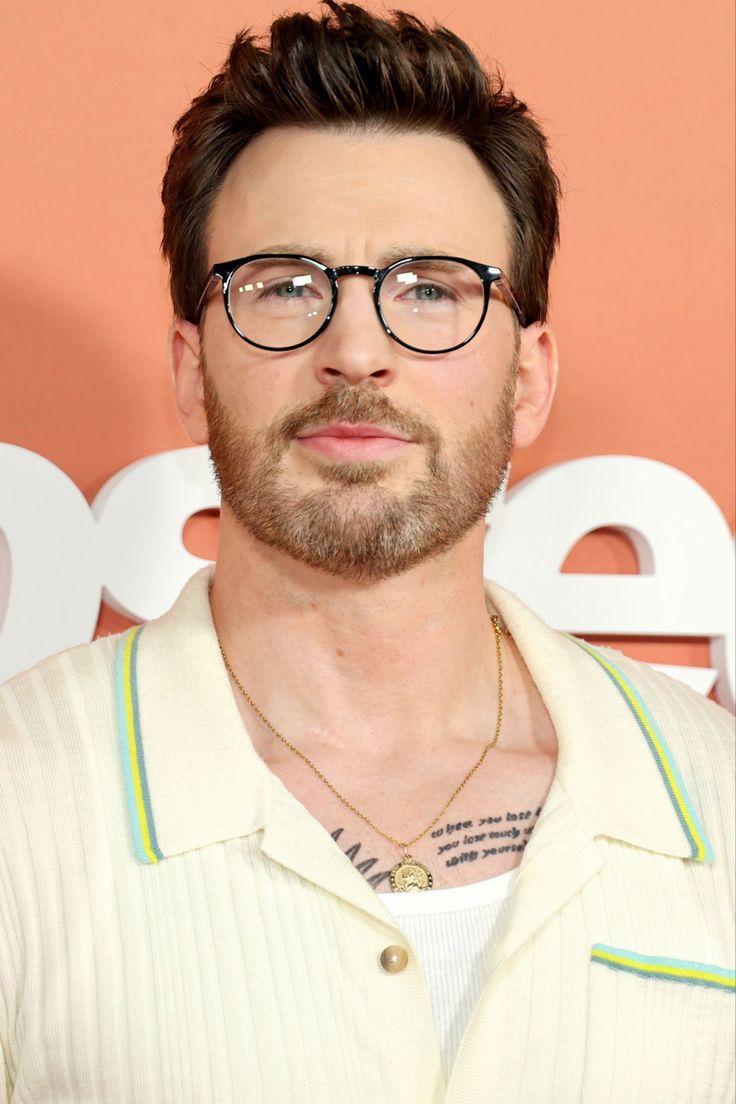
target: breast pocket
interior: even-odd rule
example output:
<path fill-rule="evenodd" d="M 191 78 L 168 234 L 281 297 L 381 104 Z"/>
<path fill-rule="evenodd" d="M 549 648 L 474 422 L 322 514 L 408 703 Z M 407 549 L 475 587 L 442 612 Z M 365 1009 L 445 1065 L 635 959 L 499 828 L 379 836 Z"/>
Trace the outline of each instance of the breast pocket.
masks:
<path fill-rule="evenodd" d="M 638 950 L 597 943 L 591 948 L 587 1039 L 583 1101 L 587 1104 L 633 1104 L 667 1100 L 667 1104 L 732 1104 L 734 1088 L 733 1038 L 736 1027 L 736 972 L 718 964 L 649 954 Z"/>

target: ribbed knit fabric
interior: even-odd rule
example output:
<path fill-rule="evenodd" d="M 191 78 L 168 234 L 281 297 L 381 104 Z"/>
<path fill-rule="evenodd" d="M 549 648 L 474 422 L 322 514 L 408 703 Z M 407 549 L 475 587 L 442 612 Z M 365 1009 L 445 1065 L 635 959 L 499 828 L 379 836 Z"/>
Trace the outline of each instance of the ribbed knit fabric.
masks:
<path fill-rule="evenodd" d="M 516 874 L 515 869 L 498 876 L 465 886 L 434 891 L 401 893 L 382 893 L 378 895 L 406 935 L 418 958 L 426 980 L 437 1026 L 445 1073 L 449 1076 L 462 1036 L 478 1001 L 484 985 L 485 964 L 505 920 Z"/>
<path fill-rule="evenodd" d="M 292 795 L 259 757 L 244 725 L 218 649 L 208 599 L 211 571 L 195 574 L 171 611 L 130 637 L 102 639 L 52 658 L 0 687 L 0 1101 L 27 1104 L 734 1104 L 734 738 L 732 717 L 682 685 L 606 649 L 601 660 L 547 626 L 511 594 L 489 583 L 487 605 L 505 620 L 545 703 L 560 744 L 555 777 L 515 874 L 512 896 L 486 955 L 482 987 L 446 1077 L 429 979 L 434 971 L 416 927 L 412 938 L 324 826 Z M 407 947 L 406 968 L 391 974 L 380 963 L 390 945 Z"/>

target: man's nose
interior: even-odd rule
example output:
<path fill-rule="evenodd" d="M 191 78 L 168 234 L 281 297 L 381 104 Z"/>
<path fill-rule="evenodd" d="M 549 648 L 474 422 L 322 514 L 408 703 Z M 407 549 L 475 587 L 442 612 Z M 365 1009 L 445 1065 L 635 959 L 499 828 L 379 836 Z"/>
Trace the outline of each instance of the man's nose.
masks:
<path fill-rule="evenodd" d="M 349 271 L 338 277 L 338 294 L 336 308 L 328 327 L 313 344 L 315 372 L 322 381 L 332 383 L 340 376 L 354 385 L 369 377 L 386 384 L 394 377 L 400 348 L 384 328 L 375 308 L 373 270 L 364 266 L 350 266 Z"/>

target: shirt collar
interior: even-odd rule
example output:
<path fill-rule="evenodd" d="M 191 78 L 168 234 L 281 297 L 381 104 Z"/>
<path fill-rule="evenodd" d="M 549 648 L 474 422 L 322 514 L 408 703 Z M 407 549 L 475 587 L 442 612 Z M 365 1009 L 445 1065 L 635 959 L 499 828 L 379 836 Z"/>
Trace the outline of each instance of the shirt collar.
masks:
<path fill-rule="evenodd" d="M 134 850 L 140 861 L 149 863 L 266 828 L 283 786 L 256 752 L 245 727 L 221 657 L 210 610 L 209 591 L 215 568 L 211 564 L 192 577 L 171 609 L 160 618 L 121 636 L 116 669 L 120 746 Z M 605 836 L 670 856 L 712 861 L 712 850 L 662 732 L 630 678 L 609 658 L 550 628 L 513 595 L 496 584 L 485 583 L 488 608 L 498 612 L 511 633 L 552 720 L 558 739 L 557 781 L 590 836 Z"/>
<path fill-rule="evenodd" d="M 616 655 L 612 657 L 575 638 L 551 629 L 515 596 L 497 585 L 488 583 L 485 591 L 507 624 L 549 714 L 558 736 L 557 778 L 590 833 L 619 840 L 638 847 L 676 857 L 712 862 L 712 849 L 665 736 L 665 729 L 672 726 L 672 717 L 655 719 L 636 684 L 657 677 L 644 666 Z"/>

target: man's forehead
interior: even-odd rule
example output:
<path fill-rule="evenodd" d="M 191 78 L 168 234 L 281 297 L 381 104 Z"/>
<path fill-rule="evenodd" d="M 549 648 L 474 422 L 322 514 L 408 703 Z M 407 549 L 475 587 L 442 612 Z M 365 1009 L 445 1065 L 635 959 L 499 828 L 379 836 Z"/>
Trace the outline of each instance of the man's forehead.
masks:
<path fill-rule="evenodd" d="M 312 258 L 330 267 L 337 267 L 341 262 L 332 246 L 312 240 L 286 241 L 270 241 L 257 242 L 251 253 L 295 254 Z M 385 267 L 400 259 L 430 254 L 434 256 L 448 257 L 458 255 L 452 250 L 438 247 L 435 241 L 429 242 L 414 241 L 395 244 L 383 249 L 373 260 L 376 267 Z"/>
<path fill-rule="evenodd" d="M 335 129 L 289 127 L 265 131 L 244 148 L 231 165 L 216 198 L 208 222 L 211 263 L 254 252 L 288 252 L 314 257 L 326 264 L 365 263 L 381 267 L 403 257 L 429 253 L 468 256 L 503 266 L 498 247 L 508 244 L 509 218 L 503 201 L 487 171 L 466 144 L 448 136 L 419 132 L 385 134 L 366 131 L 344 133 Z M 351 256 L 346 259 L 343 244 L 350 245 Z M 366 255 L 352 257 L 355 246 Z"/>

